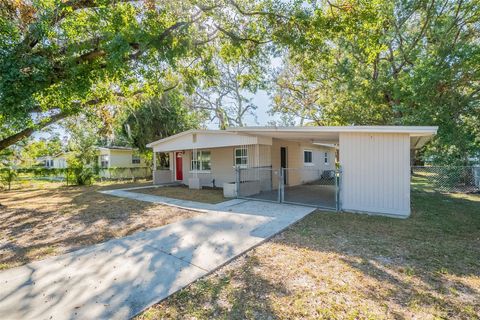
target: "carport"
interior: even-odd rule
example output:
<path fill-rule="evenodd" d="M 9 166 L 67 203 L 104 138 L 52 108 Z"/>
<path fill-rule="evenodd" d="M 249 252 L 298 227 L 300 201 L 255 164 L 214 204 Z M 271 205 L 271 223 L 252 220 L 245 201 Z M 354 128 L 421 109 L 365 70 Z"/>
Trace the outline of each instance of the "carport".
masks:
<path fill-rule="evenodd" d="M 410 216 L 410 158 L 411 150 L 420 148 L 437 132 L 437 127 L 391 126 L 346 126 L 344 127 L 254 127 L 228 128 L 227 131 L 272 139 L 278 141 L 289 142 L 292 146 L 296 143 L 306 143 L 330 146 L 337 148 L 336 157 L 337 167 L 333 170 L 320 172 L 292 161 L 286 166 L 275 164 L 273 160 L 270 168 L 236 168 L 238 196 L 263 200 L 302 204 L 329 209 L 380 214 L 404 218 Z M 271 184 L 269 188 L 253 193 L 247 188 L 242 189 L 242 182 L 251 180 L 252 175 L 266 181 L 270 176 Z M 304 176 L 311 177 L 306 183 L 296 177 Z"/>

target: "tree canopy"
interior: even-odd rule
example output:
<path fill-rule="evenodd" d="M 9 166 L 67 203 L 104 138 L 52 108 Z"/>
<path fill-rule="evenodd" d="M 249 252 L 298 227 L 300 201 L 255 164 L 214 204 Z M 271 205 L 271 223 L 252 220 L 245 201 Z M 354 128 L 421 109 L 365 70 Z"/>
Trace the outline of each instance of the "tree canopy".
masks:
<path fill-rule="evenodd" d="M 253 16 L 239 14 L 240 7 L 232 1 L 160 1 L 90 0 L 68 1 L 58 0 L 36 1 L 19 0 L 0 3 L 0 106 L 0 150 L 30 135 L 36 130 L 67 117 L 109 104 L 114 104 L 144 94 L 158 94 L 180 85 L 191 91 L 197 79 L 210 72 L 211 51 L 207 45 L 214 39 L 223 48 L 224 54 L 253 56 L 259 43 L 258 34 L 266 29 L 259 23 L 252 23 Z"/>
<path fill-rule="evenodd" d="M 287 24 L 277 23 L 276 40 L 286 50 L 286 62 L 276 78 L 272 113 L 293 114 L 315 125 L 439 125 L 439 134 L 434 145 L 436 152 L 445 155 L 450 154 L 461 159 L 480 150 L 480 67 L 480 3 L 476 1 L 441 1 L 437 0 L 419 1 L 332 1 L 326 0 L 292 8 L 291 20 Z"/>
<path fill-rule="evenodd" d="M 439 125 L 439 134 L 428 151 L 441 155 L 448 161 L 463 161 L 480 150 L 480 3 L 476 0 L 327 0 L 311 1 L 257 0 L 240 1 L 162 0 L 70 0 L 16 1 L 0 3 L 0 151 L 47 125 L 74 115 L 92 113 L 106 122 L 105 130 L 113 131 L 113 125 L 130 125 L 130 137 L 137 135 L 135 144 L 143 144 L 148 139 L 199 123 L 192 123 L 192 112 L 200 112 L 200 117 L 217 118 L 221 126 L 244 124 L 244 115 L 254 112 L 255 108 L 246 94 L 269 86 L 272 98 L 271 113 L 280 115 L 285 123 L 311 125 Z M 146 132 L 137 124 L 157 118 L 164 124 Z M 269 73 L 268 60 L 280 56 L 283 62 L 278 70 Z M 183 122 L 175 130 L 170 126 L 175 116 Z M 165 104 L 175 111 L 170 115 L 164 114 Z"/>

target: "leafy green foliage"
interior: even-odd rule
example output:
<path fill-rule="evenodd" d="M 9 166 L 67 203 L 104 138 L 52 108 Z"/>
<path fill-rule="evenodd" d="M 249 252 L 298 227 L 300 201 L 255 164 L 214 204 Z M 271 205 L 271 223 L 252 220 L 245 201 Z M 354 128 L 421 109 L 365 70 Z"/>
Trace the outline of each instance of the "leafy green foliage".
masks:
<path fill-rule="evenodd" d="M 160 97 L 150 99 L 143 104 L 132 113 L 128 115 L 126 119 L 122 124 L 123 134 L 130 140 L 131 144 L 143 152 L 146 152 L 146 144 L 187 130 L 199 127 L 201 118 L 197 117 L 197 115 L 190 110 L 184 107 L 184 96 L 176 90 L 172 90 Z"/>
<path fill-rule="evenodd" d="M 73 181 L 80 185 L 91 184 L 98 172 L 97 150 L 96 146 L 99 138 L 98 133 L 98 128 L 94 123 L 86 121 L 86 119 L 80 117 L 70 121 L 68 126 L 71 137 L 69 143 L 70 152 L 67 158 L 68 172 L 69 175 L 68 180 Z"/>
<path fill-rule="evenodd" d="M 231 58 L 245 54 L 253 57 L 260 42 L 258 38 L 267 30 L 265 24 L 251 24 L 256 15 L 242 15 L 240 6 L 233 2 L 217 2 L 189 0 L 169 1 L 154 0 L 140 1 L 89 0 L 81 1 L 33 1 L 20 0 L 12 2 L 4 1 L 0 3 L 0 106 L 0 150 L 29 136 L 36 130 L 65 118 L 90 111 L 103 113 L 108 107 L 136 102 L 139 95 L 159 95 L 173 86 L 181 86 L 191 93 L 199 78 L 209 74 L 211 53 L 208 44 L 214 39 L 223 47 L 222 52 Z M 246 3 L 251 7 L 257 7 L 256 3 Z"/>
<path fill-rule="evenodd" d="M 0 172 L 0 182 L 7 186 L 8 190 L 11 190 L 11 185 L 17 176 L 17 171 L 11 168 L 7 168 L 5 169 L 1 169 Z"/>
<path fill-rule="evenodd" d="M 58 137 L 54 137 L 49 139 L 42 139 L 31 141 L 27 144 L 21 149 L 21 157 L 24 162 L 29 163 L 34 163 L 37 158 L 45 156 L 55 156 L 63 151 L 62 141 Z"/>
<path fill-rule="evenodd" d="M 320 1 L 310 5 L 293 4 L 285 10 L 291 17 L 288 23 L 275 23 L 275 40 L 288 50 L 286 64 L 278 76 L 272 112 L 281 114 L 286 113 L 317 125 L 439 125 L 439 131 L 436 141 L 430 148 L 430 153 L 434 153 L 447 162 L 464 163 L 466 158 L 480 150 L 480 68 L 480 49 L 479 38 L 480 9 L 478 1 L 355 1 Z"/>

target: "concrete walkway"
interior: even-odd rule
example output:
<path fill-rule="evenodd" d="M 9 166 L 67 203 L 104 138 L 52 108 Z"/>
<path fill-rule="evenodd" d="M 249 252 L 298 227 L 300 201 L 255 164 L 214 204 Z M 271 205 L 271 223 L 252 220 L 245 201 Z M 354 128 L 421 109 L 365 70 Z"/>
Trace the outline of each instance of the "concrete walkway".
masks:
<path fill-rule="evenodd" d="M 100 191 L 102 193 L 114 196 L 122 197 L 141 201 L 154 203 L 159 204 L 163 204 L 182 208 L 204 210 L 222 210 L 236 204 L 241 203 L 246 201 L 239 199 L 234 199 L 219 203 L 215 204 L 205 203 L 193 201 L 171 198 L 162 196 L 152 195 L 140 193 L 135 192 L 135 190 L 147 188 L 148 187 L 134 187 L 130 188 Z M 152 188 L 150 185 L 148 188 Z"/>
<path fill-rule="evenodd" d="M 165 298 L 199 278 L 215 270 L 232 259 L 262 242 L 310 213 L 314 208 L 254 201 L 233 200 L 217 205 L 222 211 L 209 208 L 196 208 L 196 201 L 191 208 L 206 210 L 204 214 L 197 217 L 135 234 L 124 238 L 112 240 L 67 254 L 31 263 L 27 265 L 0 272 L 0 319 L 128 319 L 153 304 Z M 131 191 L 117 190 L 113 194 L 118 196 L 125 195 L 132 198 Z M 150 201 L 162 203 L 159 199 L 150 198 Z M 187 205 L 183 200 L 178 206 Z M 172 201 L 168 198 L 160 200 Z"/>

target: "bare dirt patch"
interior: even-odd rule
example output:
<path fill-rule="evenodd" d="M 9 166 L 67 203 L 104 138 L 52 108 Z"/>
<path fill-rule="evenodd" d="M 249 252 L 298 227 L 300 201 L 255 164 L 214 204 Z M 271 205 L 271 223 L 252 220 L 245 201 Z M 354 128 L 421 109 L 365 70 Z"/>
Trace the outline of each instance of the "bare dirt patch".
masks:
<path fill-rule="evenodd" d="M 102 183 L 100 185 L 79 187 L 71 187 L 52 185 L 44 185 L 42 189 L 32 188 L 23 189 L 0 193 L 0 270 L 10 268 L 52 255 L 58 255 L 85 246 L 105 241 L 112 238 L 122 237 L 136 232 L 164 225 L 192 217 L 199 214 L 198 212 L 101 194 L 97 190 L 141 186 L 146 184 L 122 184 Z"/>
<path fill-rule="evenodd" d="M 249 252 L 211 275 L 201 279 L 139 315 L 138 319 L 382 319 L 480 319 L 480 195 L 446 195 L 429 192 L 416 191 L 412 193 L 413 209 L 412 217 L 406 220 L 344 213 L 314 213 L 271 240 Z"/>
<path fill-rule="evenodd" d="M 218 188 L 205 188 L 197 190 L 198 189 L 190 189 L 186 186 L 182 185 L 177 186 L 171 186 L 155 187 L 142 189 L 132 190 L 134 192 L 147 194 L 167 197 L 184 200 L 194 201 L 213 204 L 220 203 L 229 199 L 223 197 L 223 190 Z"/>

